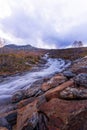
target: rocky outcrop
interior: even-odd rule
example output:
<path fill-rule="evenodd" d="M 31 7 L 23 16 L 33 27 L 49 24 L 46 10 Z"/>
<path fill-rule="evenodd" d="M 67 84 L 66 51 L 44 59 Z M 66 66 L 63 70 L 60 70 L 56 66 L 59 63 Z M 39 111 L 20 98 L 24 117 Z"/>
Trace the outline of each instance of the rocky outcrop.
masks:
<path fill-rule="evenodd" d="M 8 109 L 5 114 L 3 110 L 3 112 L 0 116 L 0 124 L 1 130 L 87 130 L 87 74 L 85 73 L 75 73 L 77 72 L 76 68 L 70 69 L 72 70 L 67 70 L 62 73 L 54 75 L 52 78 L 47 78 L 42 81 L 38 86 L 37 82 L 32 88 L 29 88 L 25 90 L 19 91 L 15 93 L 14 94 L 12 98 L 12 107 L 8 108 Z M 77 66 L 81 67 L 83 63 L 80 61 Z M 76 61 L 73 66 L 75 67 L 76 65 Z M 76 67 L 79 69 L 81 68 Z"/>

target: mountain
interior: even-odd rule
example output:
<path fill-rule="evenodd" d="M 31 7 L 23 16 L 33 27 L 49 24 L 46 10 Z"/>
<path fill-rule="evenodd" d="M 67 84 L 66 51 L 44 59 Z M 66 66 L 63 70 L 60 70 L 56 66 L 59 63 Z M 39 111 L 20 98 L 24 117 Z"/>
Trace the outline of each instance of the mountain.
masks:
<path fill-rule="evenodd" d="M 34 51 L 32 50 L 36 50 L 38 49 L 30 45 L 21 45 L 23 46 L 12 44 L 8 44 L 10 45 L 5 45 L 4 48 L 7 49 L 18 50 L 22 50 L 26 51 L 30 50 Z"/>
<path fill-rule="evenodd" d="M 12 51 L 16 50 L 15 51 L 19 50 L 30 51 L 28 50 L 33 51 L 37 50 L 39 49 L 30 45 L 31 44 L 25 45 L 16 45 L 15 43 L 1 37 L 0 38 L 0 50 L 2 50 L 3 49 L 8 51 L 9 50 L 14 50 Z"/>

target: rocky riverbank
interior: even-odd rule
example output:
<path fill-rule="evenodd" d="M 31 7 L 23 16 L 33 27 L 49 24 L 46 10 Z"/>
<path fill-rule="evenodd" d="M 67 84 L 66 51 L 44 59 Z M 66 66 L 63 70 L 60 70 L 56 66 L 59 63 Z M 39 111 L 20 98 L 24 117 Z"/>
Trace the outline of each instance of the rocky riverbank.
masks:
<path fill-rule="evenodd" d="M 70 67 L 63 72 L 58 74 L 56 74 L 52 77 L 46 78 L 38 84 L 37 81 L 32 88 L 29 88 L 25 90 L 16 92 L 13 96 L 11 100 L 11 103 L 6 105 L 2 111 L 0 111 L 0 130 L 87 130 L 87 57 L 86 57 L 73 62 L 73 63 Z M 0 107 L 4 107 L 2 106 L 0 106 Z"/>

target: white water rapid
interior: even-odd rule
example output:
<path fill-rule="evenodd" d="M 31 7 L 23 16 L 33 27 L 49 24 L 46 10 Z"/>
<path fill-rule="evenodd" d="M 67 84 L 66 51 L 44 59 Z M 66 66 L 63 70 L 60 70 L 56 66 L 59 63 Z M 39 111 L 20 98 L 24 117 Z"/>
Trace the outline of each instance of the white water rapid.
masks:
<path fill-rule="evenodd" d="M 47 62 L 44 66 L 44 67 L 41 68 L 31 72 L 29 72 L 23 75 L 13 76 L 14 77 L 9 77 L 9 79 L 1 83 L 0 84 L 0 100 L 2 99 L 6 99 L 12 96 L 14 92 L 15 92 L 23 88 L 23 89 L 31 86 L 34 82 L 46 77 L 47 77 L 58 72 L 60 72 L 64 70 L 64 69 L 70 65 L 70 62 L 67 62 L 67 64 L 64 60 L 60 59 L 56 59 L 48 58 L 48 55 L 47 54 L 42 58 L 48 61 Z"/>

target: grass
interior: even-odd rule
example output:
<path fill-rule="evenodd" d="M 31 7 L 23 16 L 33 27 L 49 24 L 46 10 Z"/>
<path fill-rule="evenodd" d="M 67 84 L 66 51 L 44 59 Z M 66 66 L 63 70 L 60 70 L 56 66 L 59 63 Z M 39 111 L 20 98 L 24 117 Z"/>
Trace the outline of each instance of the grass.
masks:
<path fill-rule="evenodd" d="M 78 59 L 79 58 L 83 58 L 81 57 L 87 56 L 87 47 L 84 47 L 80 48 L 73 48 L 65 49 L 51 50 L 49 51 L 50 57 L 55 58 L 60 58 L 72 60 L 72 61 Z"/>
<path fill-rule="evenodd" d="M 78 48 L 62 49 L 50 50 L 46 50 L 42 49 L 44 50 L 32 51 L 34 52 L 30 51 L 13 51 L 9 50 L 9 51 L 4 50 L 6 51 L 1 50 L 0 55 L 0 75 L 10 75 L 22 72 L 28 71 L 32 69 L 32 67 L 38 64 L 42 55 L 46 53 L 49 53 L 49 56 L 53 58 L 60 58 L 65 59 L 72 60 L 72 61 L 82 57 L 87 56 L 87 47 L 81 47 L 83 48 Z"/>
<path fill-rule="evenodd" d="M 39 63 L 41 55 L 41 53 L 33 52 L 25 52 L 21 51 L 19 52 L 13 53 L 15 52 L 11 53 L 13 52 L 9 53 L 6 53 L 0 54 L 0 75 L 8 75 L 15 74 L 21 72 L 28 71 L 32 69 L 32 67 Z"/>

